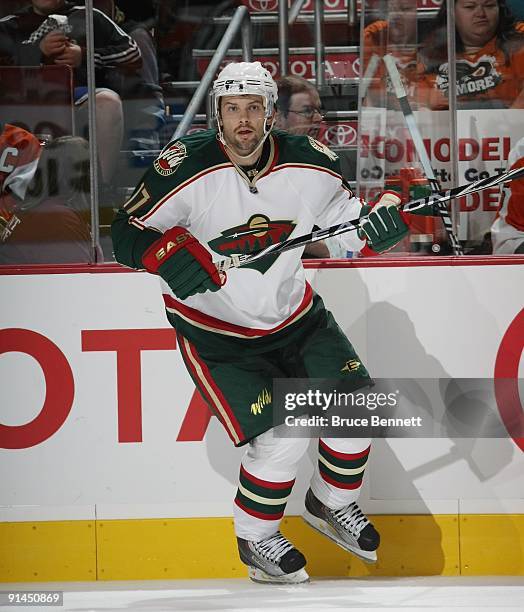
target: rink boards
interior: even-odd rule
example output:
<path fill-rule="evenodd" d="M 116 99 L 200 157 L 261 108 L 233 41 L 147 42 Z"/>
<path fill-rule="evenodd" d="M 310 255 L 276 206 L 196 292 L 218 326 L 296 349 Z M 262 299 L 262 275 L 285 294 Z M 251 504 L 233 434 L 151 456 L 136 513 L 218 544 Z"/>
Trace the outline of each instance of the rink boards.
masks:
<path fill-rule="evenodd" d="M 7 270 L 1 275 L 0 378 L 2 385 L 0 433 L 2 486 L 0 492 L 0 540 L 5 551 L 0 557 L 0 580 L 76 580 L 244 576 L 236 554 L 230 515 L 242 449 L 234 449 L 215 419 L 210 419 L 184 368 L 172 330 L 166 324 L 157 280 L 149 275 L 109 267 Z M 310 573 L 323 575 L 524 574 L 524 443 L 509 436 L 497 439 L 377 439 L 367 470 L 361 505 L 374 517 L 383 537 L 378 566 L 370 569 L 314 534 L 295 517 L 302 512 L 304 494 L 313 466 L 314 446 L 300 470 L 283 529 L 308 553 Z M 332 261 L 308 271 L 308 276 L 375 377 L 456 378 L 522 377 L 524 370 L 524 281 L 522 259 L 406 259 L 338 264 Z"/>

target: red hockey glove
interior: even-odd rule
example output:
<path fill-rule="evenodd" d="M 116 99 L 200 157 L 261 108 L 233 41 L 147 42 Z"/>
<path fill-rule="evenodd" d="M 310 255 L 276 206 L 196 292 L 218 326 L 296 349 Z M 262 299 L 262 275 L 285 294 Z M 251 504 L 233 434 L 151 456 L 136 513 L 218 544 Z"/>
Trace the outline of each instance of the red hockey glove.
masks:
<path fill-rule="evenodd" d="M 399 211 L 398 206 L 402 200 L 395 192 L 384 192 L 376 203 L 371 206 L 365 204 L 362 208 L 360 218 L 362 220 L 359 232 L 359 237 L 367 239 L 367 245 L 360 251 L 364 255 L 374 255 L 388 251 L 401 241 L 408 233 L 408 227 L 404 220 L 403 213 Z"/>
<path fill-rule="evenodd" d="M 154 274 L 158 274 L 166 281 L 177 298 L 184 299 L 197 293 L 203 293 L 207 291 L 217 291 L 224 283 L 212 261 L 211 255 L 187 229 L 179 226 L 175 226 L 164 233 L 162 237 L 151 245 L 142 256 L 142 262 L 146 270 Z"/>

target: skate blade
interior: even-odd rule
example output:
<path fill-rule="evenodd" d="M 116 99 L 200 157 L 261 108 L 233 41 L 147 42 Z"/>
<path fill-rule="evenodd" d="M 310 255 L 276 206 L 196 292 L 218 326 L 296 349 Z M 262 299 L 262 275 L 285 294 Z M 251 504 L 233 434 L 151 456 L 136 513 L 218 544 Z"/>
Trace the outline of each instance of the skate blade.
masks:
<path fill-rule="evenodd" d="M 252 566 L 248 566 L 248 575 L 251 580 L 257 583 L 261 583 L 266 584 L 270 583 L 275 584 L 299 584 L 309 582 L 309 576 L 303 568 L 295 572 L 288 574 L 284 574 L 280 576 L 273 576 L 258 568 Z"/>
<path fill-rule="evenodd" d="M 361 549 L 357 546 L 353 546 L 346 542 L 340 539 L 336 533 L 327 522 L 319 518 L 312 514 L 306 509 L 302 517 L 304 521 L 316 530 L 329 538 L 342 548 L 356 556 L 363 561 L 370 564 L 377 562 L 377 555 L 376 551 L 366 551 Z"/>

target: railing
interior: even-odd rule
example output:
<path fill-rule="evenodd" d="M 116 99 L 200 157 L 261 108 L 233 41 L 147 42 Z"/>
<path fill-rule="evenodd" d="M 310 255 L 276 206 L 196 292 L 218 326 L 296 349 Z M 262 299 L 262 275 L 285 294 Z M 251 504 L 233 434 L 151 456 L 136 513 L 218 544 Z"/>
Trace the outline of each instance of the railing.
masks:
<path fill-rule="evenodd" d="M 90 157 L 92 161 L 90 165 L 91 219 L 91 244 L 95 258 L 100 249 L 100 231 L 99 208 L 98 175 L 97 161 L 98 159 L 98 150 L 96 126 L 96 86 L 94 52 L 93 0 L 86 0 L 85 22 L 86 28 L 87 68 L 88 98 L 88 117 L 89 141 Z"/>
<path fill-rule="evenodd" d="M 236 10 L 218 46 L 216 51 L 199 84 L 185 112 L 182 120 L 175 131 L 173 138 L 176 139 L 182 137 L 187 131 L 191 125 L 208 92 L 215 75 L 220 65 L 227 53 L 233 41 L 239 30 L 241 34 L 243 60 L 248 62 L 252 60 L 252 41 L 251 24 L 249 12 L 246 6 L 240 6 Z"/>
<path fill-rule="evenodd" d="M 287 1 L 279 1 L 278 7 L 279 13 L 279 50 L 280 72 L 281 76 L 286 76 L 288 73 L 289 48 L 288 33 L 289 28 L 288 23 L 288 5 Z"/>
<path fill-rule="evenodd" d="M 287 74 L 288 55 L 287 34 L 289 25 L 294 24 L 306 0 L 296 0 L 289 11 L 289 16 L 286 2 L 279 2 L 279 33 L 280 55 L 280 68 L 282 76 Z M 324 53 L 323 34 L 324 12 L 324 0 L 315 0 L 314 5 L 314 43 L 315 51 L 316 87 L 323 86 L 325 82 L 324 67 Z M 350 22 L 353 15 L 356 10 L 356 3 L 350 2 L 348 6 L 348 19 Z M 285 5 L 285 10 L 280 8 L 281 5 Z"/>
<path fill-rule="evenodd" d="M 348 3 L 348 25 L 351 26 L 355 26 L 357 23 L 358 19 L 357 8 L 357 4 L 356 0 L 349 0 Z"/>
<path fill-rule="evenodd" d="M 314 9 L 314 38 L 315 54 L 316 76 L 316 84 L 317 88 L 322 86 L 325 84 L 324 61 L 323 25 L 324 23 L 324 0 L 315 0 Z"/>

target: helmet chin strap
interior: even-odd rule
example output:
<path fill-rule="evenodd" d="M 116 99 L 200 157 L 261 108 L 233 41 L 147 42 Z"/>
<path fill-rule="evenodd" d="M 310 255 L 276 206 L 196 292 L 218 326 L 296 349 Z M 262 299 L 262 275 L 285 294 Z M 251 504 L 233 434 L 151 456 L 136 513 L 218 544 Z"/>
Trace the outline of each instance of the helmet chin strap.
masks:
<path fill-rule="evenodd" d="M 264 128 L 264 135 L 253 151 L 247 155 L 240 155 L 233 150 L 225 140 L 222 129 L 221 123 L 219 118 L 218 125 L 218 138 L 225 148 L 229 149 L 235 156 L 237 158 L 241 160 L 247 159 L 251 157 L 262 147 L 270 132 L 274 124 L 275 120 L 275 116 L 274 114 L 269 127 L 267 126 L 268 118 L 265 119 Z"/>

